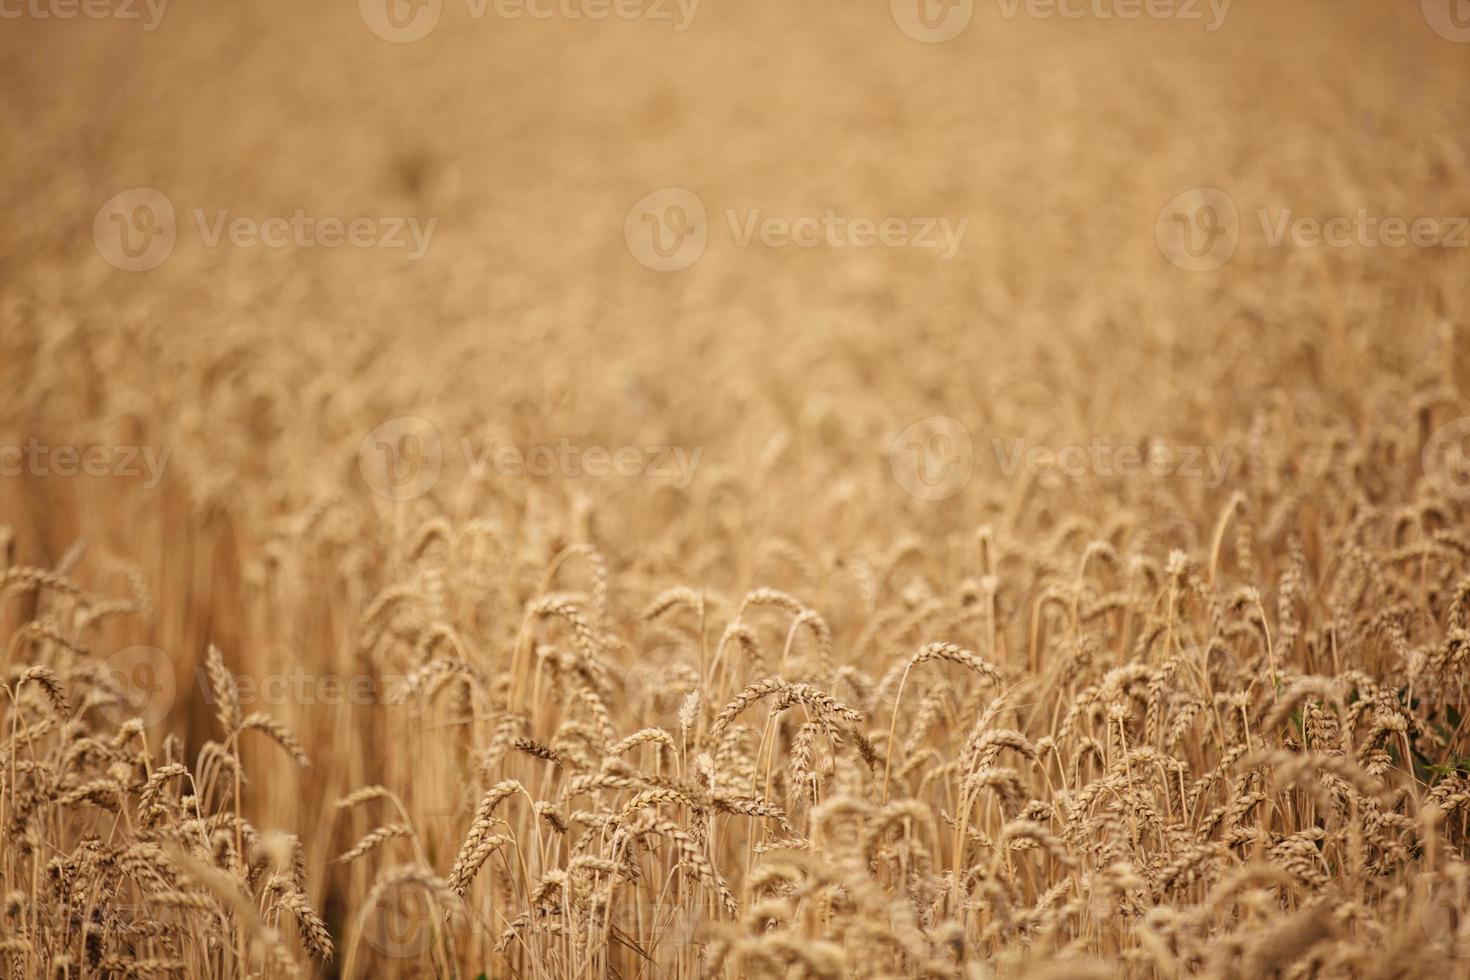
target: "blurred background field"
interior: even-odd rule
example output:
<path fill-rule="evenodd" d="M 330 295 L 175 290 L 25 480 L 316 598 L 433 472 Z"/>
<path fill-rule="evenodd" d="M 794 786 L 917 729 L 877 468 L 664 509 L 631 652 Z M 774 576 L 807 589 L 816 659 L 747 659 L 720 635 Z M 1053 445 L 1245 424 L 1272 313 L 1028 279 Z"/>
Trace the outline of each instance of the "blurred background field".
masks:
<path fill-rule="evenodd" d="M 92 594 L 122 594 L 124 566 L 149 583 L 148 615 L 108 624 L 89 656 L 145 644 L 167 653 L 178 689 L 149 741 L 175 734 L 192 757 L 217 731 L 200 670 L 209 643 L 242 675 L 404 676 L 433 659 L 424 630 L 450 623 L 484 687 L 412 718 L 390 706 L 271 705 L 316 762 L 305 773 L 248 744 L 243 816 L 301 837 L 307 893 L 342 948 L 324 972 L 340 971 L 379 866 L 330 863 L 375 824 L 330 805 L 360 786 L 381 783 L 403 796 L 434 870 L 447 872 L 484 785 L 515 775 L 540 799 L 555 780 L 527 757 L 476 769 L 503 718 L 529 709 L 530 641 L 554 643 L 528 609 L 548 594 L 611 592 L 604 649 L 617 698 L 652 639 L 638 613 L 666 588 L 709 590 L 712 639 L 755 587 L 793 593 L 830 627 L 837 662 L 879 679 L 924 641 L 960 641 L 1019 684 L 1075 653 L 1061 626 L 1035 639 L 1053 580 L 1070 582 L 1090 540 L 1163 568 L 1176 548 L 1215 583 L 1221 514 L 1249 513 L 1255 553 L 1229 539 L 1216 599 L 1257 586 L 1273 605 L 1292 539 L 1304 547 L 1325 597 L 1353 547 L 1405 548 L 1404 513 L 1422 533 L 1465 533 L 1465 500 L 1427 479 L 1420 449 L 1439 426 L 1470 413 L 1470 247 L 1272 247 L 1258 215 L 1470 215 L 1470 46 L 1437 34 L 1420 4 L 1234 1 L 1217 31 L 1200 19 L 1035 18 L 983 1 L 953 40 L 925 44 L 902 31 L 888 5 L 703 0 L 685 31 L 661 20 L 475 17 L 451 0 L 424 39 L 399 45 L 374 35 L 353 3 L 192 5 L 173 0 L 151 32 L 137 20 L 16 17 L 1 24 L 0 444 L 147 446 L 170 452 L 162 482 L 31 473 L 0 478 L 0 524 L 10 530 L 9 565 L 55 569 L 82 538 L 88 553 L 66 569 Z M 1382 681 L 1411 668 L 1370 641 L 1345 653 L 1327 637 L 1400 601 L 1417 609 L 1410 645 L 1439 643 L 1464 554 L 1420 570 L 1419 589 L 1308 603 L 1301 615 L 1321 640 L 1284 656 L 1306 675 L 1352 664 Z M 952 260 L 922 249 L 738 246 L 725 212 L 798 216 L 824 213 L 968 220 Z M 384 248 L 208 247 L 193 213 L 288 217 L 299 209 L 316 216 L 389 216 L 436 222 L 423 258 Z M 677 447 L 700 454 L 688 487 L 657 477 L 473 476 L 462 440 L 476 444 Z M 1223 480 L 1006 473 L 997 446 L 1083 446 L 1098 438 L 1112 445 L 1216 448 L 1232 458 Z M 488 927 L 454 934 L 458 976 L 697 973 L 696 957 L 584 961 L 569 952 L 489 952 L 524 897 L 494 896 Z M 1025 693 L 1005 724 L 1035 738 L 1150 627 L 1154 594 L 1124 574 L 1086 599 L 1127 592 L 1135 612 L 1097 623 L 1098 658 Z M 666 186 L 692 189 L 708 211 L 708 246 L 687 270 L 661 273 L 640 264 L 623 237 L 633 203 Z M 156 188 L 177 211 L 177 244 L 158 268 L 132 273 L 110 265 L 92 236 L 99 207 L 129 187 Z M 1155 230 L 1167 202 L 1200 186 L 1223 189 L 1239 209 L 1238 249 L 1220 268 L 1192 273 L 1169 262 Z M 442 473 L 421 497 L 393 502 L 364 479 L 364 439 L 403 415 L 426 420 L 440 438 Z M 911 494 L 894 456 L 896 435 L 933 416 L 957 421 L 969 440 L 963 489 L 938 501 Z M 931 602 L 971 605 L 977 580 L 1005 573 L 976 541 L 981 528 L 1021 556 L 991 619 L 884 632 Z M 1080 931 L 1097 962 L 1193 973 L 1203 964 L 1144 962 L 1135 932 L 1096 925 Z M 708 851 L 743 900 L 750 870 L 744 829 Z M 391 628 L 371 619 L 395 585 L 429 599 Z M 413 973 L 430 953 L 394 957 L 365 944 L 354 969 Z M 620 738 L 650 722 L 636 699 L 610 705 Z M 9 630 L 55 611 L 29 598 L 2 610 Z M 710 717 L 754 675 L 712 683 L 702 709 Z M 862 710 L 884 752 L 893 692 Z M 1200 611 L 1183 645 L 1209 645 L 1221 625 Z M 1030 948 L 969 925 L 973 949 Z M 590 544 L 608 565 L 601 579 L 565 552 Z M 30 865 L 10 853 L 5 887 L 27 891 Z M 549 709 L 524 734 L 550 742 L 563 718 Z M 1385 935 L 1404 932 L 1411 901 L 1383 917 Z M 967 694 L 953 739 L 975 722 Z M 926 801 L 943 823 L 954 801 Z M 1038 871 L 1027 897 L 1056 883 Z M 1158 891 L 1152 904 L 1198 903 Z"/>

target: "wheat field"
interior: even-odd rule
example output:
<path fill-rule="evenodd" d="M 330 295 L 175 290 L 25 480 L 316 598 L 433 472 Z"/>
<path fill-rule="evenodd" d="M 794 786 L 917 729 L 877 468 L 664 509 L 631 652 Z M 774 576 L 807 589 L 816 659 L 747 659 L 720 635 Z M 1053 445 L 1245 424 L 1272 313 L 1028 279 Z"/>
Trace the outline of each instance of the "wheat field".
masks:
<path fill-rule="evenodd" d="M 857 978 L 1470 976 L 1470 95 L 1470 26 L 1463 3 L 1198 2 L 499 0 L 183 3 L 28 0 L 0 8 L 5 221 L 0 233 L 0 968 L 3 977 Z"/>

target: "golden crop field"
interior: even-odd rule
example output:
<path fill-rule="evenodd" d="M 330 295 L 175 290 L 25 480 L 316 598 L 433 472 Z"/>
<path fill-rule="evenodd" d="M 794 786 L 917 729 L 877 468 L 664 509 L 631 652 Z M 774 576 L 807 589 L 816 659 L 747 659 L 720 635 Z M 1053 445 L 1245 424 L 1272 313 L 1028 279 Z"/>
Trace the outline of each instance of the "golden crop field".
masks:
<path fill-rule="evenodd" d="M 1470 4 L 1463 0 L 817 0 L 235 0 L 0 0 L 0 643 L 0 976 L 285 978 L 1265 978 L 1470 976 Z"/>

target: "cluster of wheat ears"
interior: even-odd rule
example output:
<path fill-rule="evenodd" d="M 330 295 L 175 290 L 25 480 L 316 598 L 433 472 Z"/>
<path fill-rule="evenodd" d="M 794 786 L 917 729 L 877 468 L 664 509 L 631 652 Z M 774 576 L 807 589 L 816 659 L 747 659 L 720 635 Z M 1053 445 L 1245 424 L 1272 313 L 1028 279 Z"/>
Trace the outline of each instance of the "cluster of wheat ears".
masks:
<path fill-rule="evenodd" d="M 350 724 L 304 745 L 280 719 L 242 700 L 236 675 L 251 652 L 208 648 L 199 665 L 212 735 L 195 746 L 128 714 L 127 679 L 99 667 L 113 624 L 156 616 L 145 576 L 114 559 L 84 587 L 82 547 L 50 569 L 5 560 L 0 591 L 13 627 L 4 655 L 0 795 L 3 956 L 7 976 L 287 976 L 311 974 L 562 977 L 1035 975 L 1396 976 L 1452 972 L 1470 947 L 1459 927 L 1469 795 L 1464 679 L 1470 647 L 1470 547 L 1452 511 L 1421 483 L 1396 510 L 1368 504 L 1348 466 L 1336 492 L 1360 494 L 1356 509 L 1314 508 L 1284 470 L 1257 481 L 1283 488 L 1266 506 L 1235 492 L 1210 522 L 1198 553 L 1121 550 L 1135 529 L 1062 519 L 1032 541 L 987 524 L 969 536 L 959 573 L 943 588 L 930 587 L 923 540 L 820 567 L 787 543 L 767 547 L 763 566 L 846 583 L 841 629 L 795 592 L 761 586 L 740 595 L 688 586 L 624 588 L 591 543 L 568 543 L 539 571 L 506 563 L 493 522 L 434 519 L 401 532 L 388 580 L 340 628 L 352 664 L 402 681 L 371 718 L 377 752 L 396 758 L 389 780 L 357 786 L 311 816 L 322 842 L 255 826 L 246 808 L 284 784 L 283 766 L 357 768 Z"/>

